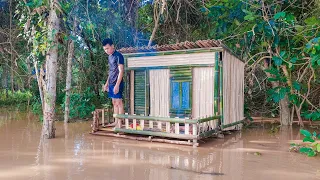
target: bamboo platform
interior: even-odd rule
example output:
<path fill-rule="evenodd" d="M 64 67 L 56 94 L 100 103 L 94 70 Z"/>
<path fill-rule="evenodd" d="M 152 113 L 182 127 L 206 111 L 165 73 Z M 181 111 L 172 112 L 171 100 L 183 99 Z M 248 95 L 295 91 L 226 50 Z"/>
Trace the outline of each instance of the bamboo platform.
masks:
<path fill-rule="evenodd" d="M 132 140 L 143 141 L 150 142 L 167 143 L 180 145 L 197 146 L 195 147 L 199 146 L 199 143 L 193 143 L 193 142 L 189 140 L 185 140 L 169 139 L 159 138 L 152 136 L 133 135 L 132 134 L 128 135 L 127 135 L 123 133 L 115 133 L 113 129 L 111 128 L 100 128 L 99 131 L 89 133 L 93 135 L 106 136 L 120 138 Z"/>
<path fill-rule="evenodd" d="M 199 146 L 198 140 L 210 137 L 216 135 L 221 132 L 216 128 L 212 128 L 211 124 L 216 124 L 216 122 L 220 117 L 219 115 L 215 116 L 199 118 L 199 119 L 178 118 L 162 117 L 157 117 L 138 115 L 118 114 L 114 114 L 113 117 L 122 119 L 123 122 L 121 128 L 116 128 L 106 127 L 108 123 L 112 123 L 110 117 L 106 119 L 104 115 L 110 113 L 110 109 L 96 109 L 93 113 L 92 111 L 93 117 L 92 130 L 91 134 L 105 136 L 129 139 L 133 140 L 166 143 L 184 145 L 188 145 L 196 147 Z"/>

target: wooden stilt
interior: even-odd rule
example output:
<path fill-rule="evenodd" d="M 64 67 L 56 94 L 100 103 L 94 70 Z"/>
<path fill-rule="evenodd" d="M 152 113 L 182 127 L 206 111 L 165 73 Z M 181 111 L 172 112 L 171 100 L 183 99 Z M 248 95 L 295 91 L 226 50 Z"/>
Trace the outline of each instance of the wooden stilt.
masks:
<path fill-rule="evenodd" d="M 137 124 L 136 119 L 133 119 L 133 129 L 136 130 L 137 128 Z M 134 115 L 135 115 L 135 114 L 134 113 Z"/>
<path fill-rule="evenodd" d="M 179 123 L 175 123 L 175 134 L 180 134 L 180 132 Z M 176 117 L 176 119 L 179 119 L 179 117 Z"/>
<path fill-rule="evenodd" d="M 127 117 L 125 120 L 125 129 L 128 129 L 129 127 L 129 119 Z M 124 113 L 127 115 L 129 113 Z"/>
<path fill-rule="evenodd" d="M 185 134 L 188 135 L 189 135 L 189 124 L 187 123 L 185 123 Z M 188 119 L 190 118 L 185 118 Z"/>
<path fill-rule="evenodd" d="M 102 125 L 104 128 L 105 124 L 105 112 L 103 108 L 102 110 Z"/>
<path fill-rule="evenodd" d="M 144 128 L 144 120 L 140 120 L 140 126 L 143 131 Z M 142 113 L 141 116 L 144 116 Z"/>
<path fill-rule="evenodd" d="M 171 129 L 170 124 L 170 122 L 166 122 L 166 132 L 169 133 L 170 133 Z M 169 119 L 169 116 L 168 117 Z"/>

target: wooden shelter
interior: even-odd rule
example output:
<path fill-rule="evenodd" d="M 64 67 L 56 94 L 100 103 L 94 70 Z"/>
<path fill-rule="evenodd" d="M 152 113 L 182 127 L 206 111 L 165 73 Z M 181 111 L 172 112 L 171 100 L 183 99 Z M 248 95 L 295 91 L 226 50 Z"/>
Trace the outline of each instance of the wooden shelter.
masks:
<path fill-rule="evenodd" d="M 170 45 L 134 48 L 123 48 L 119 50 L 125 56 L 125 108 L 126 114 L 114 114 L 113 117 L 124 119 L 124 126 L 120 128 L 116 128 L 114 132 L 106 133 L 109 129 L 101 128 L 105 123 L 105 109 L 99 109 L 94 112 L 93 134 L 109 135 L 134 139 L 174 143 L 181 144 L 198 145 L 197 140 L 214 135 L 223 130 L 230 130 L 240 126 L 244 119 L 244 62 L 238 58 L 227 48 L 220 41 L 212 40 L 202 40 L 194 42 L 186 42 Z M 100 117 L 103 121 L 99 122 Z"/>

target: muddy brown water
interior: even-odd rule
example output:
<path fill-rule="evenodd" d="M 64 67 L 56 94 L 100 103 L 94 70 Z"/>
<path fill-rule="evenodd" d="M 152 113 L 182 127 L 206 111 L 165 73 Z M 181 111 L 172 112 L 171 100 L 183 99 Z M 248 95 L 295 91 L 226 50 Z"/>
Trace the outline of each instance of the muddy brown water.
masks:
<path fill-rule="evenodd" d="M 210 139 L 197 148 L 187 146 L 142 142 L 106 137 L 90 135 L 90 122 L 83 122 L 71 123 L 66 126 L 61 122 L 56 122 L 56 139 L 44 140 L 40 139 L 41 129 L 41 124 L 38 119 L 30 114 L 4 110 L 0 112 L 0 179 L 8 180 L 15 179 L 32 179 L 51 180 L 55 179 L 78 180 L 82 179 L 89 180 L 101 179 L 122 180 L 135 179 L 142 180 L 146 179 L 159 180 L 175 179 L 188 180 L 194 179 L 209 180 L 267 180 L 320 179 L 320 157 L 309 158 L 304 155 L 288 151 L 290 142 L 302 139 L 297 128 L 281 129 L 278 133 L 272 134 L 267 128 L 252 129 L 228 135 L 223 139 Z"/>

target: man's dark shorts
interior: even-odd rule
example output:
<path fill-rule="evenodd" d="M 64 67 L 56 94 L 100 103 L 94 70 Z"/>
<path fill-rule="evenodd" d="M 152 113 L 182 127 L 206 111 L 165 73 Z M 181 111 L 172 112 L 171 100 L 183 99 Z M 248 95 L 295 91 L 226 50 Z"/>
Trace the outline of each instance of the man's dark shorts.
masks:
<path fill-rule="evenodd" d="M 119 92 L 116 94 L 114 94 L 114 90 L 113 92 L 115 85 L 109 85 L 109 93 L 108 91 L 109 98 L 118 99 L 122 99 L 122 96 L 124 87 L 124 83 L 122 81 L 119 86 Z"/>

